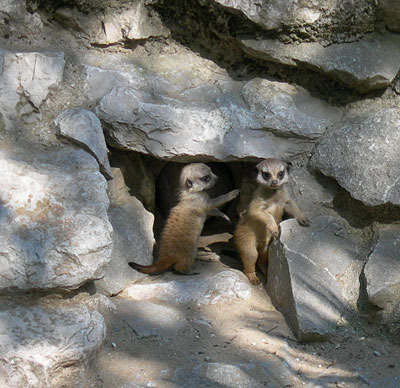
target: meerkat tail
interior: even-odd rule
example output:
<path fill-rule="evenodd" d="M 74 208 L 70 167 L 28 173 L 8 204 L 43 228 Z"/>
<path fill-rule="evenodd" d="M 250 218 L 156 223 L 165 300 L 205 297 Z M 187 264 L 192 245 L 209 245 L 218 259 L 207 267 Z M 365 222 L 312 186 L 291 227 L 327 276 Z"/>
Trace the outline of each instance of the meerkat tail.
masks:
<path fill-rule="evenodd" d="M 155 263 L 151 265 L 146 266 L 138 264 L 133 262 L 129 262 L 128 265 L 134 269 L 142 273 L 149 274 L 156 274 L 164 272 L 168 270 L 172 265 L 172 263 L 166 262 L 161 262 L 160 260 Z"/>

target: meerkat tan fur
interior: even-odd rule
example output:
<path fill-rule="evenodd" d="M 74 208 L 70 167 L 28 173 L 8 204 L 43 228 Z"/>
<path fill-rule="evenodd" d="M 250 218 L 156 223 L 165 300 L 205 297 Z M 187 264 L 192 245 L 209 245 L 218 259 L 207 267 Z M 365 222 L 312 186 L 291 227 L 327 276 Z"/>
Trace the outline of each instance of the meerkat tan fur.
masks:
<path fill-rule="evenodd" d="M 213 199 L 209 197 L 205 190 L 212 188 L 218 179 L 207 165 L 200 163 L 194 163 L 185 166 L 182 170 L 180 177 L 179 202 L 171 210 L 162 233 L 159 250 L 159 259 L 153 264 L 148 266 L 144 266 L 131 262 L 128 264 L 133 268 L 141 272 L 148 274 L 152 274 L 164 272 L 172 267 L 178 272 L 185 274 L 189 274 L 197 255 L 197 247 L 199 238 L 206 218 L 209 214 L 227 217 L 216 208 L 234 199 L 239 194 L 239 190 L 234 190 L 226 194 Z"/>
<path fill-rule="evenodd" d="M 243 264 L 243 271 L 251 283 L 255 285 L 261 283 L 256 274 L 256 263 L 265 275 L 267 274 L 268 254 L 268 249 L 272 239 L 278 237 L 279 231 L 278 225 L 282 220 L 284 214 L 294 217 L 300 225 L 309 226 L 309 221 L 305 215 L 300 211 L 296 203 L 291 197 L 287 185 L 289 178 L 289 169 L 287 163 L 278 159 L 271 158 L 261 161 L 256 167 L 257 171 L 257 176 L 256 180 L 257 186 L 248 207 L 241 215 L 234 232 L 235 243 L 240 257 Z"/>

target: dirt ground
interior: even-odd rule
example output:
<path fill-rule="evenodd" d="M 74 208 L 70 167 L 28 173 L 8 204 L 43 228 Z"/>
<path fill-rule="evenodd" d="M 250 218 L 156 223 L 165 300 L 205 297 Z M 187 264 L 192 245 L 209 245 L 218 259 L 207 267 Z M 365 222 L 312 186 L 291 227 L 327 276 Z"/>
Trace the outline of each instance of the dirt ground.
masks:
<path fill-rule="evenodd" d="M 123 388 L 140 387 L 326 387 L 362 387 L 393 388 L 400 387 L 400 347 L 383 334 L 379 334 L 379 327 L 360 322 L 342 331 L 329 341 L 320 343 L 300 344 L 293 335 L 280 312 L 275 309 L 262 284 L 253 287 L 250 300 L 236 299 L 230 303 L 219 303 L 204 305 L 193 303 L 171 305 L 154 301 L 169 308 L 177 309 L 186 322 L 172 335 L 159 334 L 147 336 L 138 335 L 130 322 L 135 301 L 120 297 L 111 298 L 117 311 L 104 314 L 107 326 L 107 338 L 93 365 L 85 387 Z M 214 266 L 216 271 L 229 267 L 240 268 L 237 261 L 227 259 L 225 263 L 200 261 L 196 265 L 196 270 L 200 271 L 208 266 Z M 176 274 L 168 274 L 169 278 L 181 278 Z M 158 280 L 167 274 L 159 275 Z"/>

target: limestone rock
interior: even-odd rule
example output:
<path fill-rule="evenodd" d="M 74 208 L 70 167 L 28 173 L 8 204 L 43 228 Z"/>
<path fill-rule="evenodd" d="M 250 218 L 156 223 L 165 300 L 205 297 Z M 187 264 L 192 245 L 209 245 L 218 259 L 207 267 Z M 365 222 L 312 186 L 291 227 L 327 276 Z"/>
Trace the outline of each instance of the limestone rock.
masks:
<path fill-rule="evenodd" d="M 2 264 L 0 271 L 0 290 L 9 292 L 35 289 L 76 288 L 89 280 L 100 278 L 104 273 L 104 268 L 110 259 L 112 247 L 112 229 L 107 216 L 108 200 L 106 192 L 106 181 L 99 171 L 97 161 L 86 151 L 70 147 L 56 148 L 35 147 L 31 144 L 21 145 L 13 144 L 11 148 L 5 147 L 0 151 L 0 217 L 1 221 L 0 226 L 0 257 Z"/>
<path fill-rule="evenodd" d="M 115 295 L 122 291 L 129 283 L 139 280 L 145 276 L 129 267 L 127 263 L 133 261 L 143 265 L 150 265 L 153 261 L 153 252 L 154 239 L 153 232 L 154 216 L 144 208 L 141 202 L 134 197 L 129 195 L 129 190 L 125 185 L 123 177 L 120 169 L 113 168 L 114 179 L 109 184 L 110 207 L 108 212 L 110 221 L 113 227 L 113 249 L 110 263 L 106 270 L 103 278 L 96 282 L 96 287 L 102 292 L 108 295 Z"/>
<path fill-rule="evenodd" d="M 25 386 L 29 380 L 29 386 L 40 388 L 62 387 L 69 388 L 83 387 L 84 381 L 84 375 L 86 366 L 105 338 L 106 328 L 102 316 L 96 312 L 90 312 L 84 307 L 69 308 L 32 306 L 1 309 L 0 314 L 0 383 L 2 387 L 16 388 Z"/>
<path fill-rule="evenodd" d="M 127 287 L 123 292 L 121 296 L 130 298 L 134 300 L 152 300 L 172 303 L 175 304 L 193 302 L 199 305 L 213 304 L 222 302 L 226 303 L 238 298 L 243 299 L 249 299 L 251 295 L 251 287 L 245 276 L 241 272 L 234 270 L 226 270 L 215 272 L 213 264 L 209 262 L 204 267 L 203 263 L 197 262 L 193 271 L 198 273 L 193 280 L 190 276 L 181 276 L 170 273 L 166 274 L 160 279 L 149 281 L 148 278 Z"/>
<path fill-rule="evenodd" d="M 389 323 L 399 322 L 400 316 L 400 260 L 399 256 L 400 240 L 400 225 L 389 225 L 380 227 L 378 231 L 378 238 L 377 243 L 364 269 L 364 274 L 366 282 L 366 289 L 370 303 L 382 310 L 379 313 L 384 322 Z"/>
<path fill-rule="evenodd" d="M 311 164 L 325 175 L 333 177 L 356 199 L 369 206 L 375 206 L 383 204 L 400 204 L 400 163 L 397 150 L 397 145 L 400 140 L 400 114 L 397 108 L 383 105 L 367 100 L 349 111 L 342 123 L 330 128 L 322 137 L 311 160 Z"/>
<path fill-rule="evenodd" d="M 183 161 L 210 159 L 226 161 L 261 158 L 272 156 L 287 158 L 310 150 L 314 141 L 321 135 L 328 126 L 340 119 L 341 111 L 333 108 L 310 96 L 305 90 L 280 83 L 258 79 L 242 84 L 242 90 L 233 81 L 231 86 L 221 84 L 221 89 L 215 89 L 215 84 L 183 91 L 174 96 L 150 93 L 146 91 L 123 87 L 114 88 L 102 98 L 96 107 L 95 112 L 102 121 L 109 142 L 119 148 L 146 153 L 160 158 Z"/>
<path fill-rule="evenodd" d="M 361 93 L 367 93 L 373 90 L 386 88 L 394 79 L 400 68 L 400 36 L 393 34 L 372 34 L 358 41 L 350 43 L 333 44 L 325 47 L 318 43 L 314 42 L 291 45 L 285 44 L 275 40 L 242 39 L 241 42 L 245 51 L 251 56 L 261 59 L 291 66 L 310 68 L 326 75 Z"/>
<path fill-rule="evenodd" d="M 105 141 L 103 132 L 100 121 L 95 114 L 87 110 L 77 108 L 75 109 L 68 109 L 61 113 L 55 120 L 58 135 L 69 140 L 73 143 L 77 144 L 90 152 L 95 157 L 99 164 L 100 170 L 107 180 L 112 179 L 112 174 L 107 154 L 107 147 Z"/>
<path fill-rule="evenodd" d="M 167 37 L 169 33 L 168 29 L 162 24 L 158 16 L 154 13 L 150 14 L 150 10 L 146 8 L 144 0 L 135 0 L 130 4 L 117 9 L 110 7 L 105 9 L 104 12 L 97 12 L 94 18 L 92 14 L 88 16 L 75 9 L 64 7 L 59 8 L 56 12 L 56 18 L 62 23 L 89 36 L 90 42 L 95 45 L 110 45 L 125 41 L 136 40 L 143 40 L 152 37 Z"/>
<path fill-rule="evenodd" d="M 12 121 L 19 117 L 35 112 L 39 111 L 40 106 L 46 98 L 50 90 L 58 87 L 62 80 L 65 62 L 63 53 L 59 52 L 55 53 L 47 52 L 13 52 L 4 50 L 0 50 L 0 111 L 6 124 L 7 129 L 12 128 Z"/>
<path fill-rule="evenodd" d="M 310 228 L 301 227 L 294 218 L 280 223 L 281 234 L 279 239 L 272 244 L 270 251 L 267 286 L 267 290 L 275 306 L 283 313 L 299 340 L 304 341 L 323 339 L 334 333 L 343 314 L 347 313 L 356 306 L 360 286 L 358 281 L 363 265 L 363 261 L 366 250 L 359 240 L 351 236 L 345 223 L 339 219 L 328 217 L 321 217 L 312 221 Z"/>

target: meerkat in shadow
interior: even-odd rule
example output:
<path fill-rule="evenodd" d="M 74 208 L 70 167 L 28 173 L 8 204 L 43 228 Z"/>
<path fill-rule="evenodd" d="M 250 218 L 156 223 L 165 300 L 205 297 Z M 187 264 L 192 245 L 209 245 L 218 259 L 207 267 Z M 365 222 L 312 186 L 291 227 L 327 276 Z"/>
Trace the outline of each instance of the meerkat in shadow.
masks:
<path fill-rule="evenodd" d="M 171 209 L 162 233 L 159 249 L 159 258 L 154 264 L 147 266 L 140 265 L 133 262 L 127 263 L 134 269 L 147 274 L 157 274 L 166 271 L 171 268 L 180 273 L 185 274 L 189 274 L 197 255 L 197 251 L 198 241 L 206 219 L 209 214 L 228 218 L 225 214 L 219 211 L 218 207 L 232 200 L 238 196 L 240 190 L 234 190 L 228 193 L 211 199 L 205 191 L 214 186 L 218 178 L 207 165 L 200 163 L 193 163 L 185 166 L 181 172 L 179 182 L 179 199 L 177 205 Z"/>
<path fill-rule="evenodd" d="M 273 239 L 278 237 L 279 233 L 279 229 L 278 225 L 282 220 L 284 214 L 294 217 L 300 225 L 309 226 L 309 221 L 305 215 L 301 212 L 296 203 L 291 197 L 287 185 L 289 181 L 289 167 L 287 163 L 281 160 L 273 158 L 269 158 L 256 165 L 257 177 L 256 179 L 257 187 L 247 208 L 241 215 L 234 232 L 234 237 L 236 246 L 243 265 L 243 271 L 253 285 L 258 285 L 260 281 L 256 274 L 256 263 L 265 275 L 267 275 L 268 253 L 269 246 Z"/>

